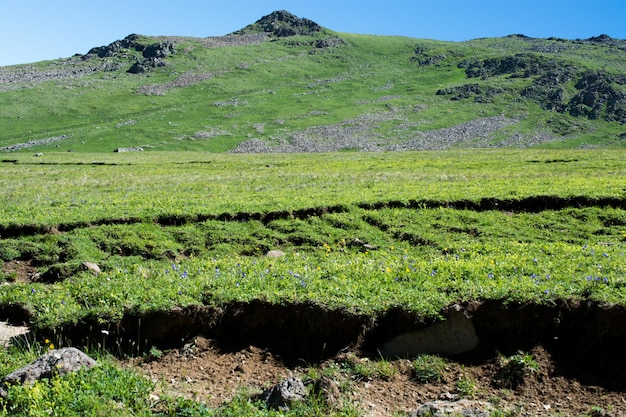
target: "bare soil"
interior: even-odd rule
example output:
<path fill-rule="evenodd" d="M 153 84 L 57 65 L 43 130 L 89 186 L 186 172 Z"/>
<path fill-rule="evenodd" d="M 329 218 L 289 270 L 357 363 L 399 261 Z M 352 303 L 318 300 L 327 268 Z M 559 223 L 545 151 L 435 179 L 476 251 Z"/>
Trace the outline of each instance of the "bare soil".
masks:
<path fill-rule="evenodd" d="M 530 374 L 520 386 L 514 389 L 494 387 L 493 380 L 497 370 L 497 357 L 475 364 L 449 361 L 442 382 L 422 385 L 412 379 L 412 362 L 406 358 L 389 361 L 395 372 L 390 378 L 375 376 L 368 378 L 360 377 L 343 365 L 349 356 L 351 363 L 375 360 L 362 357 L 355 353 L 345 353 L 317 364 L 309 364 L 303 361 L 301 365 L 287 366 L 280 358 L 267 350 L 252 346 L 233 352 L 222 351 L 210 340 L 198 337 L 183 348 L 169 351 L 158 358 L 151 355 L 124 362 L 140 369 L 161 385 L 168 395 L 180 395 L 216 407 L 232 399 L 238 392 L 259 393 L 289 376 L 298 376 L 306 380 L 315 368 L 318 374 L 331 374 L 337 385 L 342 388 L 341 396 L 357 405 L 365 416 L 389 416 L 396 412 L 409 413 L 417 410 L 421 404 L 437 400 L 451 400 L 463 396 L 457 387 L 458 381 L 473 381 L 474 388 L 464 394 L 479 404 L 511 412 L 520 416 L 558 415 L 575 416 L 589 415 L 600 416 L 626 416 L 626 393 L 592 385 L 583 385 L 579 381 L 559 375 L 549 352 L 540 345 L 530 351 L 539 365 L 538 371 Z"/>

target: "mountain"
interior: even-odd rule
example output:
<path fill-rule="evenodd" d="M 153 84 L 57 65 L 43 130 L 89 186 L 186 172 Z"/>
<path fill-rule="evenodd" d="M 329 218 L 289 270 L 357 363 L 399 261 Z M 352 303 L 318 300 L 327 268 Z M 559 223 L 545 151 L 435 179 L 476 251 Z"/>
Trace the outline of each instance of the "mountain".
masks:
<path fill-rule="evenodd" d="M 603 35 L 581 40 L 531 38 L 520 34 L 459 42 L 339 33 L 285 11 L 276 11 L 229 35 L 203 38 L 179 37 L 151 37 L 134 34 L 69 58 L 0 68 L 0 152 L 48 150 L 86 152 L 109 152 L 119 148 L 154 150 L 196 150 L 216 152 L 305 152 L 348 150 L 414 150 L 477 147 L 626 147 L 626 41 Z"/>

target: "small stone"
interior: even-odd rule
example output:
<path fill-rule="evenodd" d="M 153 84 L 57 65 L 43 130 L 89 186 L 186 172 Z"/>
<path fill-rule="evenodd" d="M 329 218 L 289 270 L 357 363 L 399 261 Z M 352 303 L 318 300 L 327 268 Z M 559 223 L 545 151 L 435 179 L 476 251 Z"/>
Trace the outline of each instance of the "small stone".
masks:
<path fill-rule="evenodd" d="M 90 262 L 83 262 L 82 265 L 85 270 L 90 271 L 96 274 L 101 273 L 101 270 L 97 264 Z"/>

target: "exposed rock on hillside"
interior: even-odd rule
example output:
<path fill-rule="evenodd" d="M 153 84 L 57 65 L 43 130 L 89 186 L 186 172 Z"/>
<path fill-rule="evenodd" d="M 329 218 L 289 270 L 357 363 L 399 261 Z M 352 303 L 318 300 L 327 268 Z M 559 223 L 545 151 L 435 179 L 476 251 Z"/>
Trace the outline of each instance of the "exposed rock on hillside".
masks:
<path fill-rule="evenodd" d="M 626 95 L 619 86 L 626 85 L 626 76 L 613 75 L 600 71 L 583 71 L 576 67 L 530 53 L 512 55 L 511 56 L 461 62 L 458 67 L 465 68 L 467 78 L 479 78 L 484 81 L 496 77 L 507 76 L 511 78 L 531 79 L 531 83 L 519 91 L 519 95 L 523 98 L 535 101 L 545 109 L 593 119 L 601 119 L 626 123 Z M 504 89 L 495 88 L 475 83 L 441 89 L 437 91 L 437 95 L 450 95 L 452 100 L 466 99 L 473 97 L 475 102 L 490 102 L 496 94 L 504 93 Z"/>
<path fill-rule="evenodd" d="M 82 56 L 82 60 L 86 60 L 94 57 L 103 58 L 110 58 L 114 57 L 123 59 L 134 58 L 130 51 L 133 50 L 142 53 L 143 60 L 138 60 L 129 68 L 127 72 L 137 74 L 145 72 L 153 68 L 161 67 L 166 65 L 165 58 L 168 56 L 176 53 L 175 43 L 167 41 L 146 45 L 138 43 L 139 35 L 135 34 L 131 34 L 121 40 L 117 40 L 108 45 L 93 48 L 89 50 L 87 54 Z"/>
<path fill-rule="evenodd" d="M 144 47 L 136 43 L 139 36 L 135 34 L 132 34 L 121 40 L 117 40 L 106 46 L 95 47 L 89 50 L 83 57 L 85 59 L 95 55 L 101 58 L 107 57 L 111 57 L 115 56 L 121 52 L 126 49 L 131 49 L 140 48 Z"/>
<path fill-rule="evenodd" d="M 323 28 L 318 24 L 306 18 L 300 18 L 286 11 L 283 10 L 272 13 L 263 17 L 254 23 L 232 33 L 239 35 L 243 34 L 262 33 L 268 33 L 277 37 L 285 37 L 299 35 L 312 35 L 323 31 Z"/>

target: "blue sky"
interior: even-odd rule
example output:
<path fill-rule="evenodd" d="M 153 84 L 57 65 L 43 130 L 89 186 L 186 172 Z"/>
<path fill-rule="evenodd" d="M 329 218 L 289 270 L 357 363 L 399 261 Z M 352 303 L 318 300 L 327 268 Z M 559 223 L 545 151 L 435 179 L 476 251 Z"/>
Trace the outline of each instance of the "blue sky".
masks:
<path fill-rule="evenodd" d="M 342 32 L 385 35 L 400 35 L 419 38 L 459 41 L 482 37 L 494 37 L 517 33 L 535 37 L 587 38 L 605 33 L 616 38 L 626 39 L 626 0 L 383 0 L 379 1 L 333 0 L 288 1 L 274 0 L 178 0 L 174 1 L 156 0 L 0 0 L 0 66 L 66 57 L 79 53 L 86 53 L 91 47 L 105 45 L 132 33 L 148 35 L 210 36 L 223 35 L 236 30 L 275 10 L 287 10 L 301 17 L 307 17 L 328 28 Z"/>

